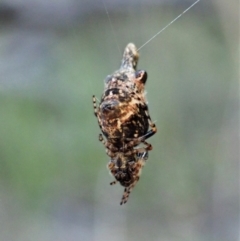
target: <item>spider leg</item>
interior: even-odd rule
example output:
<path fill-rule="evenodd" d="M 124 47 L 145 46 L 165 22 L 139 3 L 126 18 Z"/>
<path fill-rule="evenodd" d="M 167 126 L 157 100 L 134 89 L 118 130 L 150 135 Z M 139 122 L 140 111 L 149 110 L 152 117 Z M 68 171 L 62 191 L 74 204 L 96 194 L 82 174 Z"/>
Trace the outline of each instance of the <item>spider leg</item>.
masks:
<path fill-rule="evenodd" d="M 123 147 L 126 149 L 128 149 L 136 146 L 140 144 L 140 143 L 144 143 L 142 144 L 146 145 L 146 150 L 150 151 L 151 149 L 152 151 L 152 145 L 149 143 L 145 141 L 145 135 L 137 138 L 127 138 L 125 139 L 130 141 Z"/>
<path fill-rule="evenodd" d="M 142 139 L 142 141 L 144 141 L 152 136 L 157 132 L 157 128 L 156 126 L 152 121 L 149 114 L 148 107 L 146 104 L 144 107 L 146 116 L 147 116 L 150 128 L 150 129 L 145 135 L 141 137 Z"/>
<path fill-rule="evenodd" d="M 117 184 L 118 181 L 115 180 L 115 181 L 110 182 L 110 185 L 114 185 Z"/>
<path fill-rule="evenodd" d="M 149 157 L 148 152 L 139 152 L 138 155 L 138 157 L 146 162 L 148 158 Z"/>
<path fill-rule="evenodd" d="M 142 141 L 143 144 L 147 146 L 144 148 L 146 151 L 146 152 L 152 150 L 153 149 L 151 144 L 145 141 Z"/>
<path fill-rule="evenodd" d="M 108 155 L 108 156 L 113 157 L 115 152 L 119 151 L 118 150 L 110 141 L 105 141 L 102 134 L 99 134 L 99 141 L 103 143 L 102 144 L 106 147 L 106 151 Z"/>
<path fill-rule="evenodd" d="M 93 103 L 94 113 L 97 118 L 98 116 L 98 108 L 96 98 L 94 94 L 92 98 Z"/>
<path fill-rule="evenodd" d="M 125 188 L 124 191 L 120 204 L 121 205 L 126 203 L 128 199 L 130 194 L 129 189 L 130 188 Z"/>
<path fill-rule="evenodd" d="M 143 144 L 147 146 L 143 147 L 141 147 L 133 149 L 132 146 L 132 142 L 130 142 L 124 146 L 124 149 L 129 151 L 125 152 L 126 157 L 127 156 L 130 156 L 134 154 L 136 154 L 140 155 L 141 158 L 141 154 L 145 153 L 148 154 L 148 151 L 152 150 L 152 145 L 149 143 L 145 141 L 142 141 Z"/>
<path fill-rule="evenodd" d="M 102 126 L 102 124 L 100 122 L 99 113 L 99 109 L 98 111 L 99 107 L 98 108 L 97 103 L 95 95 L 93 95 L 92 100 L 93 102 L 94 114 L 97 118 L 98 122 L 98 124 L 101 130 L 103 131 Z"/>

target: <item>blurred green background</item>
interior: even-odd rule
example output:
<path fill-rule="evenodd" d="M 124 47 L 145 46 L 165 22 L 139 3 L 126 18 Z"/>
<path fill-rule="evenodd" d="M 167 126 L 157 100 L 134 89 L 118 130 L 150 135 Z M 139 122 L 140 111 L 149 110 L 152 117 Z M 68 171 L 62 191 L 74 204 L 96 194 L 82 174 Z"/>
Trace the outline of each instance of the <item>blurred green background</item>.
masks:
<path fill-rule="evenodd" d="M 140 180 L 125 206 L 119 205 L 123 191 L 122 187 L 108 185 L 113 179 L 106 168 L 108 158 L 102 145 L 98 140 L 99 128 L 93 113 L 91 95 L 102 96 L 104 78 L 119 68 L 123 50 L 128 42 L 132 42 L 140 46 L 192 4 L 192 1 L 148 1 L 131 1 L 127 2 L 105 1 L 111 24 L 101 1 L 66 1 L 52 2 L 23 0 L 20 4 L 11 0 L 0 3 L 0 111 L 0 241 L 46 241 L 105 240 L 118 241 L 122 240 L 197 241 L 238 241 L 239 229 L 239 94 L 237 70 L 238 19 L 236 2 L 212 1 L 202 1 L 141 50 L 138 68 L 146 70 L 149 76 L 146 87 L 151 117 L 156 123 L 159 132 L 148 141 L 154 146 Z"/>

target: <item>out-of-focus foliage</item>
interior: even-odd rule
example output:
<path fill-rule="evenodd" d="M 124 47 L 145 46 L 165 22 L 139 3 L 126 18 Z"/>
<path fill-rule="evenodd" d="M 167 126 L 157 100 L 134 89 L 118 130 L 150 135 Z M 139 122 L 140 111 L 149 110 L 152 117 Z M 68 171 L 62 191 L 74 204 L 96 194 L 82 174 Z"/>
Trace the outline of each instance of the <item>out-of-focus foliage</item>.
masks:
<path fill-rule="evenodd" d="M 99 240 L 158 240 L 183 241 L 214 240 L 220 241 L 235 240 L 238 234 L 238 180 L 238 137 L 238 96 L 236 90 L 236 74 L 228 46 L 216 14 L 197 10 L 197 6 L 141 50 L 139 68 L 147 71 L 149 76 L 147 86 L 150 113 L 158 128 L 158 133 L 148 141 L 154 146 L 141 178 L 127 205 L 120 207 L 119 203 L 124 188 L 118 186 L 110 187 L 108 183 L 114 179 L 109 176 L 106 166 L 108 159 L 102 145 L 97 139 L 99 129 L 93 113 L 91 98 L 94 93 L 100 98 L 103 88 L 103 79 L 119 67 L 123 49 L 128 42 L 134 42 L 138 47 L 142 44 L 184 10 L 160 6 L 146 8 L 142 6 L 136 9 L 126 8 L 125 14 L 111 12 L 110 17 L 114 30 L 113 32 L 105 12 L 94 13 L 69 27 L 57 27 L 46 29 L 15 27 L 2 24 L 0 46 L 0 70 L 1 74 L 0 95 L 0 182 L 0 240 Z"/>

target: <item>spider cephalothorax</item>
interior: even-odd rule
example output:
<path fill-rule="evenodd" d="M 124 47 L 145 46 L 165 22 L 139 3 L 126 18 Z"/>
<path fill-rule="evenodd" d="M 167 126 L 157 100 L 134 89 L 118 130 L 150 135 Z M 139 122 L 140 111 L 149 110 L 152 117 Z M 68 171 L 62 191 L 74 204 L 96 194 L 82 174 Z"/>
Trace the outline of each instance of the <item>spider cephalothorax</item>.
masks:
<path fill-rule="evenodd" d="M 123 196 L 120 204 L 126 203 L 131 192 L 134 187 L 139 180 L 141 173 L 143 167 L 144 167 L 145 163 L 148 158 L 148 152 L 140 152 L 136 154 L 127 155 L 123 153 L 119 152 L 110 160 L 107 166 L 113 176 L 115 177 L 116 181 L 111 182 L 110 184 L 112 185 L 117 183 L 118 182 L 123 186 L 125 187 Z"/>
<path fill-rule="evenodd" d="M 106 141 L 100 133 L 99 139 L 104 145 L 106 148 L 106 152 L 111 159 L 108 165 L 109 170 L 116 180 L 110 184 L 113 184 L 119 182 L 125 188 L 121 203 L 121 204 L 126 203 L 130 193 L 138 181 L 143 167 L 148 157 L 148 153 L 152 148 L 151 144 L 147 143 L 145 140 L 155 134 L 157 130 L 155 124 L 152 122 L 148 112 L 148 107 L 146 102 L 144 90 L 147 77 L 146 71 L 136 69 L 139 56 L 135 45 L 130 43 L 125 49 L 120 69 L 116 71 L 111 75 L 107 76 L 105 83 L 105 87 L 104 92 L 101 98 L 99 106 L 97 106 L 95 95 L 93 97 L 94 113 L 98 120 L 100 128 L 106 139 Z M 143 147 L 139 147 L 140 144 L 144 145 Z"/>

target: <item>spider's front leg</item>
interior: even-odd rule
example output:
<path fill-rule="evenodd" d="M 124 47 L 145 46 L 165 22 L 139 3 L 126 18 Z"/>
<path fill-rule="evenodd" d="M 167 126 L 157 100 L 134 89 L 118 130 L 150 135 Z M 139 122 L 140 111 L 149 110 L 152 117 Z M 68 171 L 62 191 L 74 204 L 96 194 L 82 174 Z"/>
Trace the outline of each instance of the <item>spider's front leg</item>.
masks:
<path fill-rule="evenodd" d="M 94 112 L 95 116 L 98 117 L 98 109 L 95 95 L 92 96 L 92 97 Z"/>
<path fill-rule="evenodd" d="M 110 142 L 107 140 L 105 141 L 102 134 L 99 134 L 99 141 L 102 142 L 103 145 L 105 146 L 106 150 L 108 156 L 111 157 L 115 156 L 115 154 L 118 150 L 118 148 L 114 147 L 114 145 Z"/>
<path fill-rule="evenodd" d="M 92 100 L 93 102 L 94 114 L 96 117 L 98 121 L 98 124 L 101 130 L 104 131 L 102 130 L 102 126 L 99 116 L 99 107 L 97 105 L 97 100 L 95 96 L 96 95 L 93 95 Z"/>
<path fill-rule="evenodd" d="M 145 153 L 149 153 L 147 152 L 152 150 L 152 145 L 149 143 L 145 141 L 140 141 L 140 143 L 139 142 L 139 138 L 137 138 L 135 139 L 134 140 L 129 142 L 122 148 L 119 150 L 130 150 L 124 154 L 126 155 L 139 154 Z M 139 144 L 142 143 L 146 146 L 145 147 L 141 147 L 134 149 L 132 148 L 135 146 Z"/>
<path fill-rule="evenodd" d="M 149 114 L 149 112 L 147 104 L 145 104 L 144 107 L 145 113 L 148 119 L 149 124 L 150 128 L 150 129 L 146 134 L 139 138 L 142 138 L 141 142 L 142 141 L 144 141 L 152 136 L 157 132 L 157 128 L 155 124 L 153 123 Z"/>

